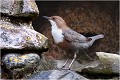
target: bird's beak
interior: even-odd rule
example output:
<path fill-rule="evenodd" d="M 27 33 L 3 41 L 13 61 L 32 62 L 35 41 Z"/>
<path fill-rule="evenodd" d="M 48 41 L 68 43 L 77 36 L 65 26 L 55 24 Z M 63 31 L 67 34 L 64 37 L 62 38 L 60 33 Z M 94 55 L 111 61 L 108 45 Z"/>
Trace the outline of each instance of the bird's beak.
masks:
<path fill-rule="evenodd" d="M 51 18 L 52 17 L 44 16 L 42 17 L 45 19 L 50 20 Z"/>

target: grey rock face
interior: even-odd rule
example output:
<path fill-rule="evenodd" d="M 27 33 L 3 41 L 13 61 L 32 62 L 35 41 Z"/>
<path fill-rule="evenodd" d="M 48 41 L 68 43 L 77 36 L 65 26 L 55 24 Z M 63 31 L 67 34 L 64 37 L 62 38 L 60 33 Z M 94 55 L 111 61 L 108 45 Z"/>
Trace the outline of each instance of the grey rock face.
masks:
<path fill-rule="evenodd" d="M 120 70 L 119 68 L 120 68 L 119 66 L 120 62 L 120 55 L 115 54 L 111 53 L 100 52 L 96 52 L 97 55 L 99 59 L 95 61 L 87 62 L 83 62 L 82 64 L 76 61 L 75 61 L 71 67 L 72 70 L 79 72 L 87 73 L 102 74 L 108 74 L 106 75 L 113 74 L 117 74 L 115 75 L 119 74 Z M 55 67 L 60 68 L 62 67 L 66 60 L 55 60 L 57 61 L 52 62 L 56 64 Z M 70 63 L 70 61 L 68 61 L 67 65 L 65 67 L 67 68 Z"/>
<path fill-rule="evenodd" d="M 1 23 L 0 26 L 0 44 L 1 42 L 0 47 L 2 49 L 27 49 L 25 48 L 30 49 L 39 49 L 43 48 L 46 49 L 47 47 L 47 38 L 43 35 L 39 33 L 34 30 L 30 29 L 17 28 L 7 25 L 7 26 Z"/>
<path fill-rule="evenodd" d="M 35 74 L 34 74 L 30 77 L 27 79 L 33 79 L 46 80 L 88 80 L 88 79 L 72 71 L 68 70 L 47 70 L 49 71 L 45 71 L 39 72 Z"/>
<path fill-rule="evenodd" d="M 1 0 L 0 12 L 8 15 L 9 16 L 24 17 L 22 16 L 26 17 L 30 17 L 37 16 L 39 13 L 39 11 L 36 4 L 34 0 Z"/>
<path fill-rule="evenodd" d="M 32 21 L 37 15 L 38 17 L 39 12 L 36 4 L 34 0 L 18 0 L 20 1 L 16 0 L 2 0 L 1 3 L 2 1 L 0 8 L 1 6 L 1 10 L 0 13 L 2 13 L 0 23 L 0 43 L 3 43 L 1 44 L 0 45 L 0 49 L 27 49 L 25 48 L 30 49 L 43 49 L 47 48 L 47 38 L 43 35 L 34 30 L 32 25 Z"/>
<path fill-rule="evenodd" d="M 34 72 L 35 68 L 39 65 L 40 59 L 39 55 L 37 55 L 37 53 L 41 53 L 48 48 L 48 38 L 33 29 L 32 22 L 33 19 L 38 16 L 39 12 L 39 11 L 36 4 L 34 0 L 1 0 L 0 11 L 1 15 L 0 22 L 0 46 L 2 57 L 2 68 L 3 70 L 5 66 L 7 70 L 7 73 L 5 70 L 2 72 L 6 72 L 6 74 L 11 74 L 9 75 L 13 77 L 11 78 L 21 78 L 27 74 L 25 73 L 29 73 Z M 24 54 L 23 55 L 27 50 L 28 54 Z M 31 55 L 31 51 L 35 53 L 34 54 L 32 53 Z M 17 52 L 11 52 L 15 50 Z M 20 52 L 21 54 L 19 54 Z"/>
<path fill-rule="evenodd" d="M 111 53 L 102 52 L 98 52 L 96 53 L 99 58 L 101 63 L 98 68 L 99 71 L 100 71 L 100 70 L 103 71 L 103 73 L 109 73 L 107 74 L 111 73 L 115 73 L 119 74 L 120 70 L 120 66 L 119 68 L 120 62 L 120 55 Z M 99 70 L 99 69 L 100 67 L 102 69 Z"/>
<path fill-rule="evenodd" d="M 119 63 L 120 59 L 120 55 L 115 54 L 111 53 L 101 52 L 96 52 L 97 55 L 99 59 L 96 61 L 91 62 L 84 64 L 83 65 L 79 67 L 74 69 L 75 71 L 84 72 L 90 73 L 101 74 L 108 74 L 106 75 L 113 74 L 119 74 L 120 68 L 119 70 L 120 66 L 119 68 L 120 61 Z"/>

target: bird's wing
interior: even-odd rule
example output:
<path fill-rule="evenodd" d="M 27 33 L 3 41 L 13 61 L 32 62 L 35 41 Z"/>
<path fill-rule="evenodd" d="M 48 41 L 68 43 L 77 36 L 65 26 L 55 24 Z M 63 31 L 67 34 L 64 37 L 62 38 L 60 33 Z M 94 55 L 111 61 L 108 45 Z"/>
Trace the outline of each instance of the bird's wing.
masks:
<path fill-rule="evenodd" d="M 66 40 L 74 42 L 79 42 L 83 43 L 88 41 L 88 39 L 84 36 L 83 35 L 78 33 L 71 29 L 66 29 L 68 30 L 63 30 L 63 34 Z"/>

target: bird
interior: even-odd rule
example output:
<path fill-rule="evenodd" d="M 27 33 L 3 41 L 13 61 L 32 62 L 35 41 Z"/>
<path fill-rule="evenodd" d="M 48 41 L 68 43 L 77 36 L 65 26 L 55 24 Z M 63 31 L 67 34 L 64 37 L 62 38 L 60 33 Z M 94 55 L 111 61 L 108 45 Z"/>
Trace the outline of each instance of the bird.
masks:
<path fill-rule="evenodd" d="M 89 37 L 87 37 L 75 31 L 69 27 L 67 25 L 64 19 L 59 16 L 53 16 L 47 17 L 49 16 L 43 16 L 43 18 L 47 19 L 51 24 L 51 31 L 53 39 L 56 45 L 68 53 L 70 53 L 74 54 L 74 56 L 71 62 L 68 67 L 69 70 L 71 67 L 71 66 L 75 60 L 77 56 L 77 55 L 81 49 L 86 49 L 93 45 L 94 42 L 99 39 L 104 38 L 104 35 L 103 34 L 99 34 L 95 36 Z M 62 67 L 63 69 L 67 63 L 69 59 L 68 58 Z"/>

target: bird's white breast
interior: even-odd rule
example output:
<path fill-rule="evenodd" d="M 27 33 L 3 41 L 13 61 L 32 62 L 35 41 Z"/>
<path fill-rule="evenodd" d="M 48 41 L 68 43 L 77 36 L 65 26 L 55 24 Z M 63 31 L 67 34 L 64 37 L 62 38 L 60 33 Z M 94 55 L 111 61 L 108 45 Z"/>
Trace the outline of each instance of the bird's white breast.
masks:
<path fill-rule="evenodd" d="M 62 29 L 59 29 L 54 21 L 50 21 L 52 26 L 51 25 L 52 31 L 51 32 L 54 40 L 56 44 L 57 43 L 58 45 L 58 43 L 63 42 L 64 37 L 62 33 Z"/>

